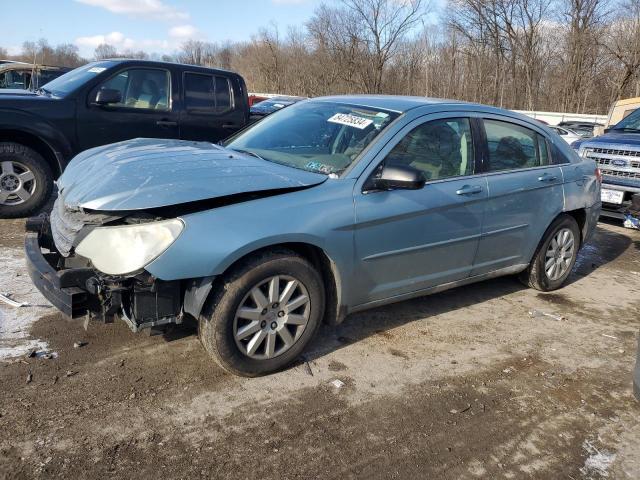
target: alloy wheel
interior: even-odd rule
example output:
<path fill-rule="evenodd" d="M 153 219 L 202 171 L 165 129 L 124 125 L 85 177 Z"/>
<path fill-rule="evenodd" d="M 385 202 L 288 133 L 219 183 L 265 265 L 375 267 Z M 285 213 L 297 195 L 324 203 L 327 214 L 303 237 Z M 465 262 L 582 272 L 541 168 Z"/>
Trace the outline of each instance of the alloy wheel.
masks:
<path fill-rule="evenodd" d="M 242 353 L 251 358 L 261 360 L 273 358 L 289 350 L 301 336 L 309 321 L 311 310 L 311 304 L 308 292 L 302 282 L 290 276 L 280 275 L 271 277 L 253 286 L 240 303 L 235 315 L 233 329 L 234 340 Z"/>
<path fill-rule="evenodd" d="M 575 242 L 573 230 L 566 228 L 562 228 L 554 235 L 548 246 L 545 257 L 545 272 L 547 277 L 553 281 L 557 280 L 566 274 L 571 265 L 575 249 Z"/>
<path fill-rule="evenodd" d="M 15 161 L 4 161 L 0 163 L 0 205 L 18 205 L 30 200 L 36 189 L 36 180 L 33 172 L 22 163 Z"/>

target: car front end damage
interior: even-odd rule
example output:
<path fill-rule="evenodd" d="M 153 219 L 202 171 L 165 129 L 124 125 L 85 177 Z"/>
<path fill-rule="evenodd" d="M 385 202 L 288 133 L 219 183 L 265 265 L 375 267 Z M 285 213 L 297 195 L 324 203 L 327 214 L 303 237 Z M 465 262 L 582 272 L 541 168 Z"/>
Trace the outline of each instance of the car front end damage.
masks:
<path fill-rule="evenodd" d="M 70 318 L 81 318 L 109 323 L 119 318 L 126 322 L 133 331 L 170 324 L 181 324 L 183 319 L 182 303 L 187 283 L 179 280 L 165 281 L 155 278 L 141 267 L 131 272 L 117 274 L 107 273 L 97 269 L 91 260 L 74 251 L 95 230 L 107 226 L 122 228 L 142 220 L 139 215 L 113 217 L 104 215 L 86 214 L 79 212 L 65 212 L 61 202 L 56 202 L 51 216 L 33 217 L 26 222 L 25 251 L 28 272 L 35 286 L 53 305 Z"/>

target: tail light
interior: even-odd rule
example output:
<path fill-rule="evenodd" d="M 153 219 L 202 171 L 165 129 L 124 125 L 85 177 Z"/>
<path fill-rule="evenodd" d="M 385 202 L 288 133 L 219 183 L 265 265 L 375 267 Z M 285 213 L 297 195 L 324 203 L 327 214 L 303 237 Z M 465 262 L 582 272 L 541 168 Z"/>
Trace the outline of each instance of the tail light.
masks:
<path fill-rule="evenodd" d="M 602 182 L 602 174 L 599 168 L 597 167 L 596 167 L 594 172 L 597 180 L 601 185 Z"/>

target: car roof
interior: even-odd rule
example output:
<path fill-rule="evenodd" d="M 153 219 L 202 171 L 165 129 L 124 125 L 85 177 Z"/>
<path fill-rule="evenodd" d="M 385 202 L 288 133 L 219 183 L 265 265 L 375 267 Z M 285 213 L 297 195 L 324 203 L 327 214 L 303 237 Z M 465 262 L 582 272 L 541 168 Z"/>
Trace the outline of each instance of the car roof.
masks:
<path fill-rule="evenodd" d="M 387 95 L 337 95 L 335 96 L 330 96 L 314 98 L 313 100 L 321 101 L 345 103 L 367 107 L 393 111 L 402 113 L 421 106 L 452 104 L 463 104 L 472 105 L 464 102 L 453 100 L 413 96 Z"/>
<path fill-rule="evenodd" d="M 404 113 L 419 107 L 432 107 L 434 111 L 447 110 L 465 110 L 471 112 L 479 112 L 511 117 L 534 125 L 545 126 L 531 117 L 509 110 L 476 103 L 472 103 L 463 101 L 428 97 L 389 95 L 338 95 L 334 96 L 319 97 L 311 99 L 310 101 L 318 101 L 342 103 L 377 109 L 392 111 L 399 113 Z"/>
<path fill-rule="evenodd" d="M 113 64 L 125 65 L 129 64 L 136 65 L 147 65 L 151 67 L 165 67 L 163 68 L 171 67 L 198 72 L 219 72 L 231 75 L 239 76 L 239 73 L 219 68 L 209 67 L 187 64 L 172 62 L 168 62 L 149 60 L 122 58 L 110 58 L 108 59 L 104 59 L 93 63 L 106 62 L 106 61 L 115 63 Z"/>

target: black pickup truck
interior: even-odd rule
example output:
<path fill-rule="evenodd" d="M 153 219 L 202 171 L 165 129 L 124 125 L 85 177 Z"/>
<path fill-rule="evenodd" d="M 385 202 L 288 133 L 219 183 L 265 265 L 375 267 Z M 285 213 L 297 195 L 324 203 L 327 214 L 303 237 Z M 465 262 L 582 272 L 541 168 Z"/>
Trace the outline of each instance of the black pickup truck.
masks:
<path fill-rule="evenodd" d="M 249 107 L 245 82 L 240 75 L 227 71 L 173 63 L 119 59 L 94 62 L 66 73 L 33 92 L 21 90 L 0 90 L 0 218 L 27 216 L 41 207 L 51 194 L 54 179 L 60 175 L 71 158 L 80 152 L 90 148 L 134 138 L 170 138 L 216 142 L 244 127 L 249 122 Z"/>

